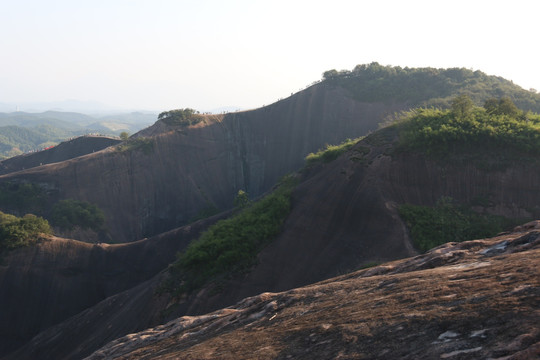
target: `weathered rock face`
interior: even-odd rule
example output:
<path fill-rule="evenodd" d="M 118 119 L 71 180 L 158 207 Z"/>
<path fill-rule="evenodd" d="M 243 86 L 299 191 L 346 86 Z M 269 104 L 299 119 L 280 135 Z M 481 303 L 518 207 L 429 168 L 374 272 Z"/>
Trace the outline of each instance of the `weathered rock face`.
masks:
<path fill-rule="evenodd" d="M 270 106 L 252 111 L 208 117 L 205 125 L 184 129 L 167 127 L 161 122 L 140 133 L 153 135 L 153 148 L 149 151 L 118 151 L 112 148 L 94 154 L 1 177 L 0 181 L 32 181 L 55 190 L 51 201 L 66 198 L 73 198 L 97 204 L 105 212 L 107 228 L 115 242 L 132 241 L 165 231 L 188 222 L 203 211 L 211 208 L 226 209 L 232 207 L 234 197 L 241 188 L 254 197 L 266 192 L 282 176 L 302 166 L 306 155 L 328 144 L 336 144 L 349 137 L 357 137 L 375 129 L 386 116 L 404 108 L 406 104 L 360 103 L 348 97 L 345 90 L 320 84 Z"/>
<path fill-rule="evenodd" d="M 38 152 L 17 156 L 0 162 L 0 175 L 11 173 L 47 164 L 63 161 L 95 152 L 119 143 L 119 139 L 103 136 L 82 136 L 62 143 L 50 149 Z"/>
<path fill-rule="evenodd" d="M 471 359 L 476 358 L 532 359 L 540 357 L 540 265 L 540 222 L 536 221 L 518 229 L 513 233 L 489 239 L 446 244 L 426 254 L 360 271 L 312 285 L 280 293 L 266 293 L 243 300 L 235 306 L 197 317 L 181 317 L 166 324 L 115 340 L 86 359 L 169 359 L 174 358 L 219 359 L 328 359 L 332 358 L 409 359 Z"/>
<path fill-rule="evenodd" d="M 152 298 L 159 281 L 150 291 L 142 284 L 153 278 L 174 260 L 176 252 L 182 250 L 191 241 L 199 235 L 201 230 L 221 218 L 217 216 L 152 238 L 126 244 L 116 245 L 101 244 L 95 245 L 54 237 L 49 238 L 32 247 L 19 249 L 4 256 L 0 271 L 0 308 L 7 310 L 0 312 L 0 357 L 22 345 L 40 332 L 103 301 L 129 289 L 136 288 L 124 301 L 133 301 L 144 295 Z M 125 319 L 120 325 L 132 331 L 136 327 L 130 327 L 130 321 L 143 328 L 159 323 L 159 314 L 154 314 L 147 307 L 147 317 L 133 313 L 130 307 L 129 321 Z M 126 333 L 119 331 L 111 340 Z M 95 323 L 96 314 L 92 314 L 92 323 Z M 113 314 L 108 313 L 108 325 Z M 83 337 L 90 337 L 86 331 Z M 36 354 L 33 358 L 43 358 Z M 85 324 L 91 323 L 87 318 Z M 58 338 L 59 334 L 55 333 L 54 337 Z"/>
<path fill-rule="evenodd" d="M 189 300 L 187 314 L 203 314 L 265 291 L 281 291 L 305 285 L 354 270 L 367 263 L 389 261 L 415 255 L 407 230 L 397 211 L 398 204 L 406 203 L 434 206 L 441 197 L 451 197 L 463 204 L 474 204 L 477 198 L 485 198 L 486 208 L 478 206 L 477 210 L 506 216 L 513 219 L 540 218 L 540 194 L 536 180 L 540 172 L 540 163 L 519 164 L 497 171 L 480 170 L 474 164 L 456 165 L 431 160 L 418 154 L 395 153 L 388 155 L 393 147 L 393 134 L 389 133 L 388 141 L 375 141 L 371 136 L 360 142 L 348 152 L 333 162 L 303 171 L 302 180 L 293 193 L 292 209 L 279 236 L 259 254 L 258 263 L 250 273 L 227 284 L 219 295 L 202 294 Z"/>

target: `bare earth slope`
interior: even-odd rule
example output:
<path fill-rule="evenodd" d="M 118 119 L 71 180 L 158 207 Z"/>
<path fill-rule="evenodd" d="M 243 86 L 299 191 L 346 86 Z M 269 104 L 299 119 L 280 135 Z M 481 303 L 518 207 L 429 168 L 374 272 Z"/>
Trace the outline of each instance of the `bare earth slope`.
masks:
<path fill-rule="evenodd" d="M 115 340 L 86 359 L 291 359 L 477 359 L 481 358 L 530 359 L 540 358 L 540 222 L 536 221 L 496 238 L 446 244 L 423 255 L 378 266 L 282 293 L 265 293 L 243 300 L 235 306 L 197 317 L 181 317 L 166 324 Z"/>

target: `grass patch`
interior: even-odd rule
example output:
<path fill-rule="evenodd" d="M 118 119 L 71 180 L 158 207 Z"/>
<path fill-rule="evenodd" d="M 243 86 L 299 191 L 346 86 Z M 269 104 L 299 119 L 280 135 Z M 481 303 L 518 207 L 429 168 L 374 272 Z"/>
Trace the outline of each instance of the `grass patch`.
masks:
<path fill-rule="evenodd" d="M 315 153 L 311 153 L 306 156 L 306 165 L 312 165 L 318 163 L 327 163 L 332 161 L 338 158 L 342 154 L 348 150 L 359 141 L 363 138 L 357 138 L 355 139 L 347 139 L 339 145 L 328 145 L 323 149 L 320 150 Z"/>
<path fill-rule="evenodd" d="M 145 154 L 148 155 L 152 153 L 154 144 L 154 140 L 150 138 L 138 137 L 140 138 L 132 138 L 122 143 L 116 147 L 117 151 L 122 152 L 133 151 L 137 150 L 141 151 Z"/>
<path fill-rule="evenodd" d="M 468 207 L 456 204 L 451 198 L 445 197 L 439 200 L 435 207 L 431 207 L 408 204 L 401 205 L 398 210 L 401 217 L 408 227 L 414 246 L 419 250 L 423 252 L 445 243 L 450 242 L 458 242 L 481 238 L 491 237 L 518 224 L 523 222 L 523 220 L 518 221 L 509 219 L 501 216 L 479 214 L 475 212 Z"/>
<path fill-rule="evenodd" d="M 245 207 L 241 212 L 231 218 L 220 221 L 201 234 L 200 238 L 191 243 L 185 250 L 177 255 L 177 260 L 170 268 L 171 277 L 164 287 L 170 292 L 176 295 L 190 292 L 210 282 L 230 276 L 235 273 L 240 273 L 246 271 L 255 264 L 257 254 L 265 246 L 281 231 L 281 227 L 290 210 L 291 204 L 290 196 L 296 182 L 292 177 L 285 177 L 273 192 L 262 199 Z"/>

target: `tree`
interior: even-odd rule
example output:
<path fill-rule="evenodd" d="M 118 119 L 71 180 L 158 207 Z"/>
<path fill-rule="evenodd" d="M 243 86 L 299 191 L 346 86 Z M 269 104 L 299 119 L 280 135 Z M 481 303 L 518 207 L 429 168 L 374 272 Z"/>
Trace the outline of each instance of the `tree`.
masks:
<path fill-rule="evenodd" d="M 336 79 L 339 75 L 338 71 L 334 69 L 326 71 L 323 74 L 323 80 L 327 80 Z"/>
<path fill-rule="evenodd" d="M 499 100 L 495 98 L 490 98 L 484 102 L 484 107 L 487 113 L 490 114 L 494 114 L 497 112 L 499 104 Z"/>
<path fill-rule="evenodd" d="M 504 114 L 516 117 L 520 112 L 520 111 L 509 97 L 504 97 L 499 100 L 498 113 L 500 114 Z"/>
<path fill-rule="evenodd" d="M 120 139 L 123 141 L 127 141 L 129 137 L 129 134 L 125 131 L 124 131 L 120 133 Z"/>
<path fill-rule="evenodd" d="M 452 112 L 456 118 L 461 119 L 467 118 L 471 114 L 474 107 L 474 104 L 469 96 L 465 94 L 461 94 L 454 99 L 452 103 Z"/>
<path fill-rule="evenodd" d="M 248 194 L 243 190 L 239 190 L 233 202 L 233 205 L 237 208 L 243 208 L 247 206 L 250 202 Z"/>
<path fill-rule="evenodd" d="M 514 103 L 509 97 L 502 97 L 501 99 L 491 98 L 485 101 L 484 106 L 488 114 L 493 115 L 507 115 L 515 117 L 521 112 Z"/>

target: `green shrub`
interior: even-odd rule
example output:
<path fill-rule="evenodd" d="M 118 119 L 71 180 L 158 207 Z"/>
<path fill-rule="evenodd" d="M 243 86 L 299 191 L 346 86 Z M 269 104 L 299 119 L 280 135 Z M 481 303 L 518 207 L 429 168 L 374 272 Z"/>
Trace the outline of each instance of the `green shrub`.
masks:
<path fill-rule="evenodd" d="M 43 188 L 37 184 L 33 183 L 5 182 L 0 184 L 0 207 L 13 209 L 21 213 L 28 212 L 39 213 L 43 211 L 47 199 L 47 195 Z"/>
<path fill-rule="evenodd" d="M 467 207 L 458 205 L 449 197 L 439 199 L 435 207 L 431 207 L 408 204 L 401 205 L 398 210 L 401 217 L 408 227 L 414 246 L 419 250 L 423 252 L 440 245 L 449 242 L 458 242 L 480 238 L 491 237 L 502 231 L 517 225 L 518 221 L 511 220 L 500 216 L 478 214 Z"/>
<path fill-rule="evenodd" d="M 403 151 L 415 151 L 422 152 L 434 157 L 453 159 L 463 159 L 464 154 L 468 159 L 471 157 L 493 159 L 505 159 L 507 162 L 522 159 L 526 156 L 536 156 L 540 154 L 540 115 L 506 110 L 502 110 L 498 113 L 478 107 L 463 111 L 431 109 L 417 109 L 409 112 L 395 124 L 400 130 L 400 142 L 397 149 Z M 506 100 L 503 105 L 511 107 Z"/>
<path fill-rule="evenodd" d="M 144 154 L 149 155 L 153 151 L 154 141 L 152 138 L 139 137 L 137 138 L 131 138 L 125 141 L 116 147 L 117 151 L 124 152 L 138 150 L 142 151 Z"/>
<path fill-rule="evenodd" d="M 196 110 L 189 108 L 179 109 L 167 111 L 163 112 L 159 114 L 158 119 L 169 125 L 176 126 L 181 126 L 185 127 L 199 123 L 204 118 Z"/>
<path fill-rule="evenodd" d="M 276 190 L 262 199 L 245 207 L 241 212 L 231 218 L 219 221 L 202 234 L 200 238 L 190 244 L 185 251 L 178 254 L 177 260 L 171 268 L 171 284 L 167 285 L 171 290 L 177 294 L 189 292 L 219 277 L 225 277 L 235 273 L 245 271 L 255 264 L 256 254 L 280 232 L 282 224 L 290 210 L 290 197 L 295 181 L 291 178 L 285 178 Z"/>
<path fill-rule="evenodd" d="M 326 163 L 330 162 L 338 158 L 342 154 L 348 150 L 359 141 L 363 138 L 357 138 L 355 139 L 347 139 L 339 145 L 328 145 L 323 149 L 320 150 L 315 153 L 311 153 L 307 155 L 305 159 L 307 165 L 311 165 L 319 162 Z"/>
<path fill-rule="evenodd" d="M 104 222 L 104 214 L 95 204 L 91 204 L 87 202 L 70 199 L 60 201 L 53 206 L 51 217 L 52 224 L 61 228 L 71 230 L 76 227 L 98 231 L 102 229 Z"/>
<path fill-rule="evenodd" d="M 21 218 L 0 212 L 0 254 L 7 251 L 20 247 L 31 245 L 38 241 L 39 237 L 43 234 L 53 234 L 48 222 L 44 219 L 31 214 L 28 214 Z"/>

